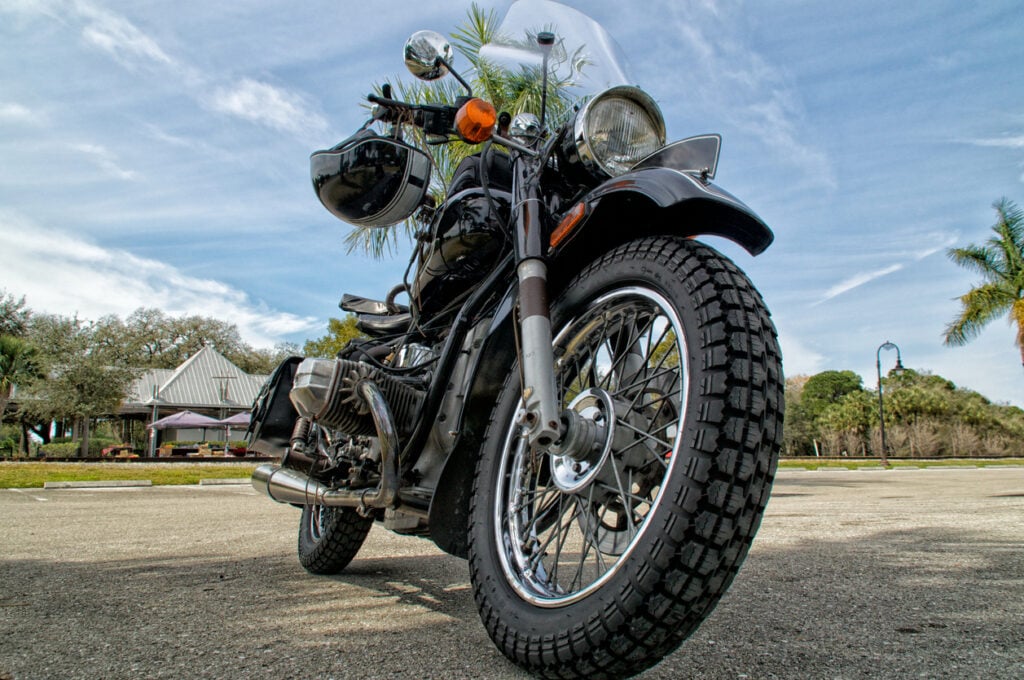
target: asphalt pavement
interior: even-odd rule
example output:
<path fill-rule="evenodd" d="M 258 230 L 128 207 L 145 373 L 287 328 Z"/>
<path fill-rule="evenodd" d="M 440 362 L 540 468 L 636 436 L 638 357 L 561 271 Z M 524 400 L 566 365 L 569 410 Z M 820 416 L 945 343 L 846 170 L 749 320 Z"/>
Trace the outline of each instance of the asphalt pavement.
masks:
<path fill-rule="evenodd" d="M 493 647 L 477 617 L 464 561 L 443 554 L 427 540 L 393 535 L 376 527 L 347 572 L 333 577 L 313 577 L 301 569 L 294 552 L 299 511 L 256 495 L 248 486 L 208 486 L 101 489 L 0 490 L 0 680 L 50 678 L 526 678 Z M 701 628 L 679 650 L 640 678 L 1024 678 L 1024 468 L 781 472 L 759 536 L 733 587 Z"/>

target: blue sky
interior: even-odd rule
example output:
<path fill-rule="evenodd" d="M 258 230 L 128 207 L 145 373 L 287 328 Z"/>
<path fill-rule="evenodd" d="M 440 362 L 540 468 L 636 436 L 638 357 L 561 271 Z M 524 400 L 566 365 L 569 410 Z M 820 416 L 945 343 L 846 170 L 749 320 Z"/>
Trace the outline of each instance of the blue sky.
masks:
<path fill-rule="evenodd" d="M 341 241 L 349 227 L 322 210 L 308 183 L 308 154 L 350 135 L 366 116 L 359 103 L 372 84 L 404 74 L 400 49 L 408 34 L 422 27 L 447 32 L 463 18 L 468 3 L 268 2 L 0 0 L 0 286 L 37 310 L 92 318 L 151 305 L 173 314 L 197 313 L 235 322 L 248 342 L 263 346 L 321 336 L 342 292 L 379 296 L 402 277 L 408 250 L 380 263 L 346 253 Z M 940 334 L 975 277 L 949 263 L 945 249 L 986 239 L 996 216 L 990 205 L 1003 195 L 1024 205 L 1024 17 L 1020 2 L 854 2 L 655 0 L 639 3 L 568 0 L 606 26 L 630 58 L 634 76 L 662 105 L 671 139 L 719 131 L 725 140 L 717 182 L 760 213 L 776 232 L 776 244 L 757 259 L 726 242 L 714 242 L 746 270 L 762 292 L 780 329 L 787 375 L 852 368 L 874 387 L 876 349 L 888 339 L 899 345 L 906 366 L 939 374 L 998 401 L 1024 406 L 1024 375 L 1009 323 L 999 320 L 963 349 L 942 347 Z M 893 353 L 883 353 L 883 371 L 895 364 Z M 508 2 L 483 3 L 504 12 Z"/>

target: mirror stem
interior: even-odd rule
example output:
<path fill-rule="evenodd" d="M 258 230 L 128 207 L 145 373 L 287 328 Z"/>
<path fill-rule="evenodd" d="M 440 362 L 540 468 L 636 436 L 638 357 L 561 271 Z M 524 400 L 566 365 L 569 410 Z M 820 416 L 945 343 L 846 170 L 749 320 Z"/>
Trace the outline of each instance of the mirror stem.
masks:
<path fill-rule="evenodd" d="M 438 56 L 437 60 L 447 68 L 448 70 L 466 90 L 469 97 L 474 97 L 472 90 L 470 86 L 456 70 L 452 68 L 451 64 L 442 57 Z"/>
<path fill-rule="evenodd" d="M 544 31 L 537 34 L 537 42 L 543 52 L 542 71 L 542 93 L 540 119 L 540 129 L 542 133 L 545 128 L 545 122 L 547 91 L 548 87 L 548 65 L 550 52 L 555 40 L 555 35 L 549 31 Z"/>

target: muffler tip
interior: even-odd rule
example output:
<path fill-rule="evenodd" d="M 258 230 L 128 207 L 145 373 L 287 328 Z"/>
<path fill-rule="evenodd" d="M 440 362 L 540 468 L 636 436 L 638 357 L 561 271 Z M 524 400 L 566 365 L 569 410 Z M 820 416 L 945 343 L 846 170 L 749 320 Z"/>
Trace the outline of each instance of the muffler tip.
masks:
<path fill-rule="evenodd" d="M 252 486 L 258 492 L 262 494 L 273 498 L 269 491 L 270 480 L 274 473 L 281 467 L 273 464 L 261 464 L 253 471 L 251 479 Z"/>

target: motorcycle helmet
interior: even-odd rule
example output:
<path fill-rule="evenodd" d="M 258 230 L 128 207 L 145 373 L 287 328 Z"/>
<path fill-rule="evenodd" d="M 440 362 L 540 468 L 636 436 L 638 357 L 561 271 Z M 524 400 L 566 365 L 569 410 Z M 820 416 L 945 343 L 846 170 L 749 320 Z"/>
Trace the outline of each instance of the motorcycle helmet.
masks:
<path fill-rule="evenodd" d="M 409 218 L 422 203 L 430 182 L 431 162 L 426 153 L 397 139 L 381 136 L 369 129 L 364 129 L 331 149 L 314 152 L 311 156 L 311 179 L 320 201 L 335 216 L 353 225 L 364 227 L 387 227 Z"/>

